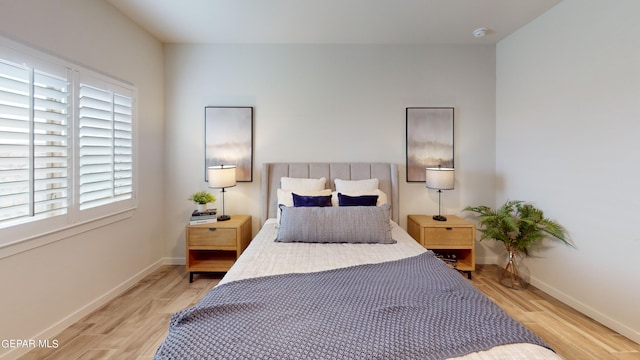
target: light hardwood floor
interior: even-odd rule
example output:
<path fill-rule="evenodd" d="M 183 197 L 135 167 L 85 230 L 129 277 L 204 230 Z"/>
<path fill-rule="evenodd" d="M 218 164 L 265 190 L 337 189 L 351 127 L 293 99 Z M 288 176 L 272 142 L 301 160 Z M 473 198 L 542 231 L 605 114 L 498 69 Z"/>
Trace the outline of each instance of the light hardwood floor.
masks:
<path fill-rule="evenodd" d="M 35 349 L 19 359 L 69 359 L 152 359 L 156 349 L 166 335 L 171 314 L 194 304 L 219 281 L 220 275 L 196 275 L 193 283 L 189 283 L 184 266 L 163 266 L 117 298 L 71 326 L 55 337 L 59 344 L 58 349 Z M 565 359 L 640 359 L 640 345 L 618 334 L 570 308 L 533 287 L 523 291 L 515 291 L 502 287 L 495 279 L 496 266 L 479 265 L 471 281 L 475 286 L 501 306 L 506 311 L 541 337 Z"/>

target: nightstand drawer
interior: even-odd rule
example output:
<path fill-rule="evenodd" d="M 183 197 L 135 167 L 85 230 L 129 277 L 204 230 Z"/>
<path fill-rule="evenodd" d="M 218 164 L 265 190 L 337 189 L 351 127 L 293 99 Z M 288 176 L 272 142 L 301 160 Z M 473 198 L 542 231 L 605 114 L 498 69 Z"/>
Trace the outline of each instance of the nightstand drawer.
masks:
<path fill-rule="evenodd" d="M 192 227 L 189 231 L 189 236 L 188 245 L 193 246 L 205 246 L 236 247 L 236 229 L 208 227 Z"/>
<path fill-rule="evenodd" d="M 424 229 L 425 233 L 425 247 L 427 248 L 435 246 L 472 246 L 474 237 L 473 228 L 469 227 L 428 227 Z"/>

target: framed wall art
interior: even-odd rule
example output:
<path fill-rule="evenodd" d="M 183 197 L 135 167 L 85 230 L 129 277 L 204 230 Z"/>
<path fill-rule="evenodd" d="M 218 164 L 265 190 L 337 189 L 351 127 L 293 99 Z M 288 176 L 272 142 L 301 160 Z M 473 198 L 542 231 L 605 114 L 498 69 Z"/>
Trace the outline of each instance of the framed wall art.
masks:
<path fill-rule="evenodd" d="M 406 176 L 407 182 L 425 182 L 425 167 L 439 167 L 454 168 L 454 107 L 406 107 Z"/>
<path fill-rule="evenodd" d="M 236 165 L 236 178 L 238 182 L 252 182 L 253 156 L 253 107 L 247 107 L 205 106 L 205 181 L 208 181 L 207 166 Z"/>

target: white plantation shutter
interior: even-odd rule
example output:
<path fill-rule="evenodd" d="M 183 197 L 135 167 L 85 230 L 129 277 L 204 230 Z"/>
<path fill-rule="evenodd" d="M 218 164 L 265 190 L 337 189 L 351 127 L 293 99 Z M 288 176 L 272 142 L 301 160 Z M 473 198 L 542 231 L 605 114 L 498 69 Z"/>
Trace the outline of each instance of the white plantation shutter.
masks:
<path fill-rule="evenodd" d="M 81 225 L 78 231 L 85 231 L 93 226 L 100 226 L 96 220 L 103 224 L 130 216 L 127 212 L 135 208 L 136 175 L 135 166 L 136 89 L 129 84 L 0 37 L 0 250 L 6 245 L 46 235 Z M 54 241 L 56 234 L 42 241 Z"/>
<path fill-rule="evenodd" d="M 69 165 L 70 145 L 68 136 L 69 122 L 69 84 L 67 79 L 35 71 L 34 76 L 34 117 L 33 121 L 34 145 L 34 211 L 35 215 L 53 216 L 67 213 L 69 188 Z"/>
<path fill-rule="evenodd" d="M 86 209 L 122 200 L 131 199 L 133 195 L 133 156 L 132 147 L 133 130 L 132 126 L 133 104 L 131 95 L 124 95 L 112 90 L 99 88 L 81 83 L 79 91 L 79 154 L 80 158 L 79 173 L 80 188 L 79 193 L 80 210 Z"/>
<path fill-rule="evenodd" d="M 0 59 L 0 228 L 38 219 L 66 214 L 69 203 L 69 154 L 70 148 L 69 137 L 69 83 L 66 69 L 59 69 L 56 75 L 24 65 L 19 65 Z"/>
<path fill-rule="evenodd" d="M 30 90 L 30 69 L 25 66 L 0 61 L 0 223 L 4 226 L 10 225 L 19 219 L 30 215 L 30 156 L 31 152 L 30 145 Z"/>
<path fill-rule="evenodd" d="M 114 96 L 115 108 L 114 122 L 115 134 L 114 148 L 115 158 L 115 194 L 117 199 L 131 199 L 133 191 L 133 97 L 116 94 Z"/>

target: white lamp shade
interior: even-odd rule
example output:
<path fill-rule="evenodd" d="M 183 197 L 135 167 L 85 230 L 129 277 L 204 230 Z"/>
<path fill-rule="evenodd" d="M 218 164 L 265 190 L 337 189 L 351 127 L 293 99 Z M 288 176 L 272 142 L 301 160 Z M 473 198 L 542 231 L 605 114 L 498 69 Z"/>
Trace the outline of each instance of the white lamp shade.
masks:
<path fill-rule="evenodd" d="M 445 190 L 449 190 L 454 189 L 454 168 L 426 168 L 426 187 L 432 189 Z"/>
<path fill-rule="evenodd" d="M 224 165 L 220 166 L 214 166 L 208 167 L 208 186 L 211 188 L 223 188 L 232 187 L 236 185 L 236 167 L 232 165 Z"/>

